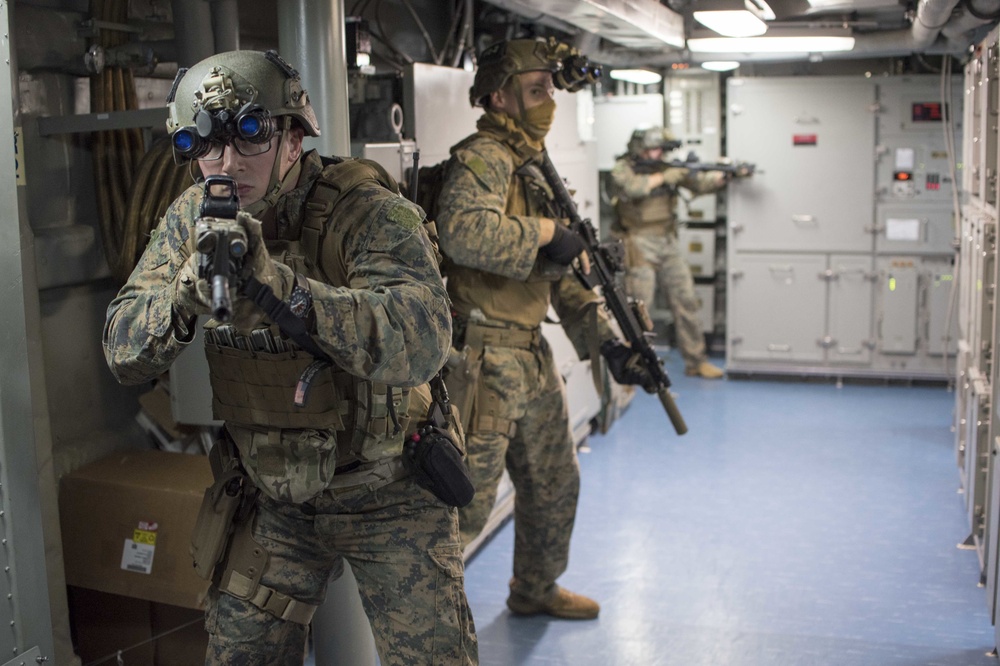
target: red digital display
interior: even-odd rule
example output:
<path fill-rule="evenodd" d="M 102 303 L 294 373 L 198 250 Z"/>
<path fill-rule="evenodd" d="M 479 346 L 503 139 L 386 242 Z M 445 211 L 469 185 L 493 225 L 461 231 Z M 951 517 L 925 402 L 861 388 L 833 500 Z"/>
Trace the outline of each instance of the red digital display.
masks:
<path fill-rule="evenodd" d="M 938 122 L 942 121 L 942 104 L 939 102 L 914 102 L 912 106 L 911 118 L 913 122 Z"/>
<path fill-rule="evenodd" d="M 816 134 L 797 134 L 792 136 L 793 142 L 793 146 L 817 146 L 818 138 Z"/>

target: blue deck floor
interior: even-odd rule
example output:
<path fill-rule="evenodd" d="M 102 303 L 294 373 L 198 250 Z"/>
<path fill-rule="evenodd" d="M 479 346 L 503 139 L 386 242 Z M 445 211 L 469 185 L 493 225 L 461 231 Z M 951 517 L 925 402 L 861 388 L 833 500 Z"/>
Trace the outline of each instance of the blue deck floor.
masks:
<path fill-rule="evenodd" d="M 683 377 L 676 351 L 666 363 L 691 432 L 678 439 L 655 397 L 641 394 L 607 435 L 591 437 L 581 459 L 583 485 L 569 568 L 559 583 L 602 602 L 601 618 L 590 623 L 510 616 L 505 606 L 513 542 L 513 524 L 506 524 L 466 567 L 466 587 L 478 630 L 482 665 L 721 666 L 996 666 L 993 632 L 975 551 L 955 547 L 968 535 L 950 426 L 955 395 L 944 388 L 750 380 L 710 381 Z"/>

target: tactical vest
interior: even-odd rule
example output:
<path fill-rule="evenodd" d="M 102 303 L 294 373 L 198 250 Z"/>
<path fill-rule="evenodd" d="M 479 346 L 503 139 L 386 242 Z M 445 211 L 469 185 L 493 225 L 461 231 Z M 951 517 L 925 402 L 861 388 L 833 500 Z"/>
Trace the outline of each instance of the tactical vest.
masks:
<path fill-rule="evenodd" d="M 544 320 L 549 306 L 552 282 L 566 275 L 566 268 L 555 264 L 540 256 L 527 280 L 516 280 L 447 262 L 445 269 L 448 276 L 448 286 L 455 310 L 466 318 L 474 307 L 478 309 L 490 320 L 510 323 L 522 328 L 535 328 Z M 478 132 L 454 147 L 452 152 L 484 136 L 501 142 L 514 156 L 516 162 L 522 163 L 515 173 L 508 190 L 504 213 L 509 216 L 553 217 L 552 206 L 553 195 L 537 165 L 523 160 L 508 144 L 494 133 Z"/>
<path fill-rule="evenodd" d="M 247 336 L 238 335 L 232 327 L 210 322 L 206 329 L 206 353 L 209 365 L 215 417 L 252 430 L 264 429 L 279 436 L 281 429 L 335 431 L 337 466 L 357 461 L 366 462 L 399 455 L 412 415 L 422 419 L 431 400 L 427 384 L 410 390 L 365 380 L 331 366 L 320 371 L 311 382 L 307 404 L 302 409 L 294 406 L 293 399 L 299 378 L 314 358 L 283 337 L 275 326 L 257 328 Z M 308 278 L 336 286 L 348 286 L 345 259 L 339 253 L 345 242 L 324 242 L 328 234 L 342 233 L 328 221 L 340 199 L 364 182 L 374 180 L 394 193 L 399 193 L 394 181 L 378 164 L 364 160 L 337 159 L 326 165 L 308 197 L 299 239 L 268 242 L 268 249 L 272 257 Z M 418 393 L 411 411 L 411 393 Z"/>
<path fill-rule="evenodd" d="M 619 197 L 615 208 L 619 225 L 627 231 L 641 231 L 645 229 L 667 225 L 673 226 L 675 222 L 674 210 L 677 203 L 677 196 L 666 188 L 661 187 L 653 191 L 649 196 L 636 200 L 631 200 L 624 197 Z"/>

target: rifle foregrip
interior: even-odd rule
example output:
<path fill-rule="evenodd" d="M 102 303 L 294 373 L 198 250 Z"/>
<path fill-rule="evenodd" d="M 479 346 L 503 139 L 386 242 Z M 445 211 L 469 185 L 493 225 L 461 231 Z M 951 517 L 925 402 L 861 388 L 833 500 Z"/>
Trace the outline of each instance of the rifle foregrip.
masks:
<path fill-rule="evenodd" d="M 668 388 L 664 387 L 659 389 L 658 394 L 660 400 L 665 409 L 670 420 L 675 430 L 678 435 L 684 435 L 688 430 L 685 422 Z"/>

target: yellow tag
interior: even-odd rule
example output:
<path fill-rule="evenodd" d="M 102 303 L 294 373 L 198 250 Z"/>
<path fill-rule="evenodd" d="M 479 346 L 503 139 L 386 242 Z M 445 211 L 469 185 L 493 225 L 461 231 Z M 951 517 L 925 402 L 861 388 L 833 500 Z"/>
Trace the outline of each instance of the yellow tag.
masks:
<path fill-rule="evenodd" d="M 148 531 L 139 529 L 135 529 L 133 535 L 133 540 L 135 543 L 144 544 L 155 546 L 156 538 L 156 532 Z"/>

